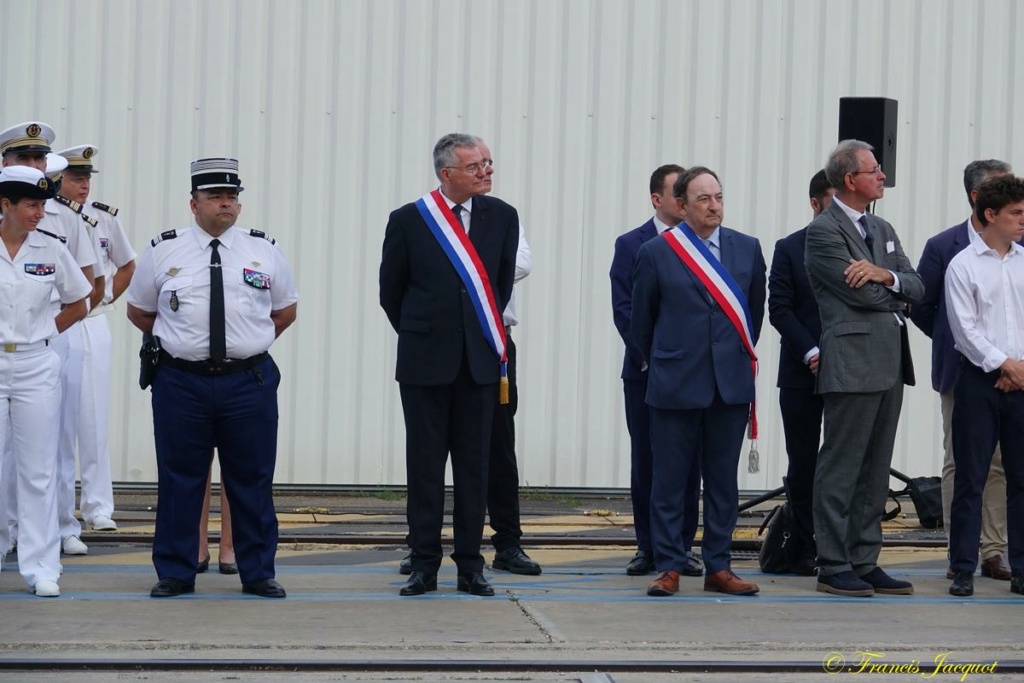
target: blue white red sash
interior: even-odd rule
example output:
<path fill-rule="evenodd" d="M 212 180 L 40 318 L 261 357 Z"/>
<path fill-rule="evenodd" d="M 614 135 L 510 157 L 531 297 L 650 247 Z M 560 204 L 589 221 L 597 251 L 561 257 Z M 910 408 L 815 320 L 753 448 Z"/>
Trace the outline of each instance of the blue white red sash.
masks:
<path fill-rule="evenodd" d="M 751 367 L 755 380 L 757 375 L 757 360 L 752 333 L 752 321 L 746 296 L 739 285 L 728 271 L 690 227 L 685 222 L 663 233 L 665 240 L 687 268 L 697 277 L 734 326 L 744 347 L 751 359 Z M 751 439 L 757 439 L 756 403 L 751 403 L 749 435 Z"/>
<path fill-rule="evenodd" d="M 507 351 L 505 330 L 502 318 L 497 306 L 488 275 L 476 250 L 459 220 L 448 206 L 439 190 L 435 190 L 415 201 L 417 209 L 449 259 L 458 275 L 463 282 L 482 328 L 485 337 L 501 361 L 502 402 L 507 404 Z"/>

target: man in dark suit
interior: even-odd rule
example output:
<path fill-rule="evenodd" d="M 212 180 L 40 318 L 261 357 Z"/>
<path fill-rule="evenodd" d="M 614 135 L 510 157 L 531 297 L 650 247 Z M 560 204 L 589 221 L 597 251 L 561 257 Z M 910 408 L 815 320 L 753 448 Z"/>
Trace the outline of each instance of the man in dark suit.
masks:
<path fill-rule="evenodd" d="M 846 139 L 830 154 L 826 167 L 827 179 L 838 191 L 830 206 L 807 227 L 805 259 L 809 279 L 820 310 L 822 329 L 816 390 L 824 399 L 824 441 L 819 453 L 814 482 L 813 515 L 818 557 L 817 590 L 840 595 L 913 594 L 911 583 L 894 579 L 876 565 L 882 542 L 881 519 L 888 490 L 889 473 L 904 387 L 915 383 L 904 312 L 907 304 L 921 300 L 924 288 L 920 277 L 913 269 L 891 224 L 865 211 L 871 202 L 883 197 L 885 176 L 866 142 Z"/>
<path fill-rule="evenodd" d="M 650 522 L 650 498 L 652 475 L 649 409 L 645 401 L 647 386 L 647 366 L 630 333 L 632 303 L 633 275 L 637 254 L 641 246 L 683 220 L 673 193 L 673 185 L 685 168 L 674 164 L 657 167 L 650 179 L 651 201 L 656 214 L 645 223 L 617 238 L 610 272 L 613 316 L 615 325 L 625 345 L 622 372 L 626 423 L 631 443 L 631 496 L 637 552 L 626 568 L 626 574 L 633 576 L 645 575 L 654 570 L 654 557 L 651 543 Z M 702 576 L 703 566 L 692 550 L 699 519 L 700 475 L 700 460 L 694 458 L 685 498 L 683 540 L 686 556 L 681 572 L 690 576 Z"/>
<path fill-rule="evenodd" d="M 791 570 L 798 575 L 813 575 L 815 568 L 815 555 L 812 507 L 814 473 L 820 441 L 823 401 L 815 392 L 815 378 L 818 368 L 821 325 L 818 307 L 808 279 L 804 258 L 807 227 L 776 242 L 769 278 L 768 319 L 781 335 L 781 348 L 777 385 L 789 463 L 786 480 L 787 492 L 799 535 L 794 540 L 800 547 L 799 561 Z M 809 189 L 809 201 L 815 218 L 828 207 L 835 193 L 822 169 L 811 178 Z"/>
<path fill-rule="evenodd" d="M 979 160 L 969 163 L 964 171 L 964 185 L 972 212 L 968 219 L 932 237 L 926 242 L 918 268 L 926 290 L 922 301 L 911 310 L 911 319 L 932 341 L 932 387 L 939 394 L 943 429 L 944 461 L 942 471 L 942 498 L 944 527 L 948 539 L 950 532 L 950 513 L 955 472 L 951 433 L 954 386 L 961 355 L 955 348 L 948 320 L 944 286 L 946 271 L 951 260 L 971 242 L 983 228 L 974 211 L 978 189 L 987 178 L 1012 173 L 1010 165 L 1000 160 Z M 1007 551 L 1006 507 L 1006 481 L 1000 449 L 997 444 L 982 499 L 981 556 L 981 575 L 1008 581 L 1012 571 L 1004 558 Z M 953 579 L 952 569 L 947 569 L 947 578 Z"/>
<path fill-rule="evenodd" d="M 458 570 L 458 589 L 478 596 L 495 594 L 484 576 L 480 548 L 485 516 L 490 438 L 503 364 L 505 339 L 500 313 L 506 307 L 513 287 L 519 218 L 515 209 L 497 198 L 480 196 L 486 187 L 487 169 L 473 135 L 449 134 L 440 139 L 434 149 L 434 166 L 441 188 L 392 212 L 385 233 L 380 270 L 380 303 L 399 337 L 396 369 L 405 417 L 408 494 L 407 515 L 413 570 L 400 595 L 418 595 L 435 590 L 442 556 L 441 535 L 444 507 L 444 477 L 447 458 L 451 453 L 454 482 L 454 559 Z"/>
<path fill-rule="evenodd" d="M 667 596 L 678 592 L 680 574 L 686 559 L 682 536 L 685 501 L 693 460 L 700 458 L 704 484 L 704 528 L 702 554 L 706 569 L 704 590 L 751 596 L 760 590 L 755 584 L 743 581 L 731 571 L 730 547 L 738 509 L 737 466 L 754 395 L 755 365 L 754 348 L 764 315 L 766 267 L 758 240 L 721 226 L 723 209 L 721 185 L 712 170 L 698 166 L 680 175 L 673 189 L 685 222 L 640 247 L 635 268 L 630 331 L 648 368 L 647 403 L 650 407 L 653 475 L 651 498 L 651 533 L 658 575 L 647 591 L 650 596 Z"/>

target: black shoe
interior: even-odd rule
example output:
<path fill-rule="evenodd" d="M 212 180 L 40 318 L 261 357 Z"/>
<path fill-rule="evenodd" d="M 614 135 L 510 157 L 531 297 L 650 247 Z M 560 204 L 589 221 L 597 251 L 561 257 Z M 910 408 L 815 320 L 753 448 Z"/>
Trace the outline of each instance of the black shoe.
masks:
<path fill-rule="evenodd" d="M 638 550 L 633 558 L 627 565 L 626 570 L 627 575 L 632 576 L 643 576 L 653 572 L 655 568 L 652 553 L 648 551 Z"/>
<path fill-rule="evenodd" d="M 540 565 L 526 554 L 521 547 L 516 546 L 500 552 L 496 552 L 491 567 L 496 570 L 504 570 L 515 574 L 526 575 L 540 575 L 542 572 Z"/>
<path fill-rule="evenodd" d="M 437 591 L 437 577 L 436 573 L 430 574 L 420 571 L 412 571 L 408 580 L 401 588 L 399 592 L 400 596 L 413 596 L 422 595 L 427 592 Z"/>
<path fill-rule="evenodd" d="M 210 557 L 208 554 L 207 557 L 197 564 L 197 573 L 205 573 L 208 571 L 210 563 Z"/>
<path fill-rule="evenodd" d="M 973 572 L 956 572 L 949 588 L 949 594 L 958 597 L 966 597 L 973 596 L 974 592 Z M 1011 590 L 1013 590 L 1013 583 L 1011 578 Z"/>
<path fill-rule="evenodd" d="M 154 598 L 176 597 L 182 594 L 194 593 L 195 589 L 194 583 L 187 583 L 181 580 L 173 578 L 166 578 L 161 580 L 151 588 L 150 596 Z"/>
<path fill-rule="evenodd" d="M 874 595 L 875 590 L 870 584 L 860 578 L 852 571 L 847 570 L 834 575 L 826 576 L 818 575 L 816 591 L 838 595 L 853 597 L 866 597 Z"/>
<path fill-rule="evenodd" d="M 471 572 L 468 574 L 458 576 L 457 590 L 463 592 L 467 592 L 473 595 L 488 597 L 495 595 L 494 589 L 485 578 L 482 572 Z"/>
<path fill-rule="evenodd" d="M 242 584 L 242 592 L 266 598 L 285 598 L 287 594 L 283 586 L 274 579 L 260 579 Z"/>
<path fill-rule="evenodd" d="M 700 577 L 704 575 L 704 566 L 700 558 L 692 551 L 687 551 L 686 556 L 683 562 L 681 573 L 683 575 L 693 577 Z"/>
<path fill-rule="evenodd" d="M 239 573 L 239 571 L 236 563 L 232 563 L 218 562 L 219 567 L 218 568 L 220 574 L 230 575 L 234 575 Z"/>
<path fill-rule="evenodd" d="M 1024 575 L 1012 575 L 1010 581 L 1010 588 L 1011 592 L 1019 594 L 1024 595 Z"/>
<path fill-rule="evenodd" d="M 911 595 L 915 592 L 913 586 L 910 582 L 895 579 L 886 574 L 881 568 L 877 566 L 866 574 L 859 576 L 861 580 L 871 585 L 875 593 L 881 594 L 898 595 Z"/>
<path fill-rule="evenodd" d="M 402 575 L 408 575 L 412 574 L 413 570 L 412 565 L 412 554 L 410 551 L 406 556 L 402 558 L 399 564 L 399 573 Z"/>

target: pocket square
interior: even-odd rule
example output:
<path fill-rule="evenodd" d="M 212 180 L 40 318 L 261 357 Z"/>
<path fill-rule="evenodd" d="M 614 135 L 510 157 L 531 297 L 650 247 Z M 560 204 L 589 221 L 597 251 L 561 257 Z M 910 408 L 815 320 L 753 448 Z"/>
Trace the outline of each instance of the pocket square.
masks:
<path fill-rule="evenodd" d="M 893 253 L 895 250 L 895 245 L 894 241 L 887 241 L 886 244 L 886 253 Z"/>

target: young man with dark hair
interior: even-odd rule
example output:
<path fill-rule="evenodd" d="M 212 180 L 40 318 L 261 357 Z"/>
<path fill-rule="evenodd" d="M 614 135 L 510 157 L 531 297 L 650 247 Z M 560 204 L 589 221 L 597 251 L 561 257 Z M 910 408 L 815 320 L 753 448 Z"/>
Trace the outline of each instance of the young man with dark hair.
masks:
<path fill-rule="evenodd" d="M 960 597 L 973 595 L 973 576 L 978 560 L 982 513 L 982 495 L 996 445 L 1000 445 L 1007 484 L 1007 520 L 1011 592 L 1024 594 L 1024 440 L 1024 302 L 1019 295 L 1024 289 L 1024 250 L 1018 242 L 1024 237 L 1024 179 L 1007 174 L 987 180 L 979 187 L 974 210 L 982 229 L 974 240 L 951 261 L 945 277 L 950 329 L 957 349 L 962 355 L 954 393 L 952 420 L 953 454 L 956 466 L 950 528 L 950 565 L 954 575 L 949 594 Z"/>

